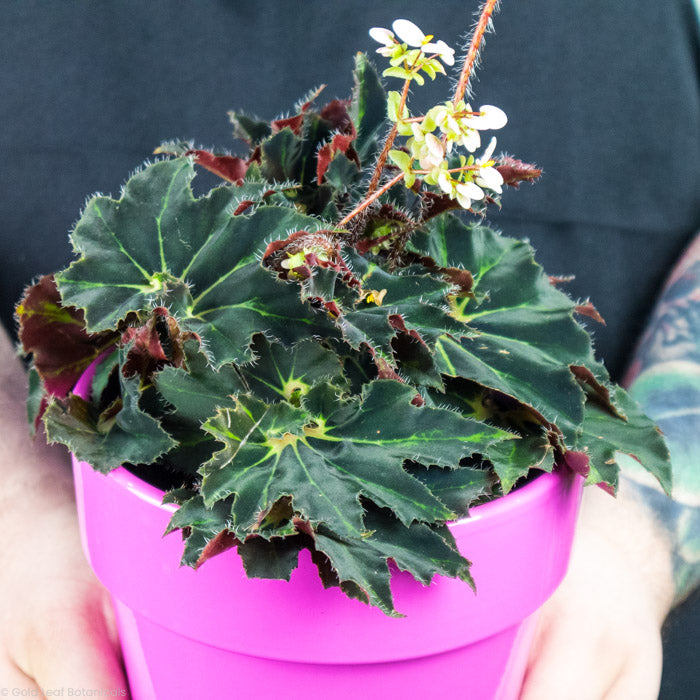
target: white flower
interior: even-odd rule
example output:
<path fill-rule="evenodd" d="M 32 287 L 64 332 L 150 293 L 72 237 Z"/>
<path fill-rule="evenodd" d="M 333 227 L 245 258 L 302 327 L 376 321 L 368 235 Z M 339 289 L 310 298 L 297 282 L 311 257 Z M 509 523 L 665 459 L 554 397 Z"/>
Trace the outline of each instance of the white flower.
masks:
<path fill-rule="evenodd" d="M 394 39 L 394 34 L 389 30 L 385 28 L 377 27 L 372 27 L 369 31 L 370 37 L 379 43 L 386 45 L 393 43 Z"/>
<path fill-rule="evenodd" d="M 484 164 L 491 159 L 496 147 L 497 141 L 496 137 L 492 137 L 487 147 L 482 155 L 478 160 L 478 164 Z"/>
<path fill-rule="evenodd" d="M 472 153 L 478 149 L 481 145 L 481 138 L 479 132 L 474 129 L 462 127 L 458 135 L 454 139 L 454 143 L 463 146 L 468 152 Z"/>
<path fill-rule="evenodd" d="M 425 150 L 425 154 L 420 160 L 421 167 L 425 169 L 430 169 L 439 165 L 443 160 L 445 155 L 444 148 L 440 140 L 433 133 L 427 133 L 424 138 Z"/>
<path fill-rule="evenodd" d="M 494 163 L 491 159 L 495 149 L 497 139 L 493 137 L 490 142 L 484 153 L 476 162 L 479 167 L 475 177 L 475 182 L 480 186 L 500 194 L 502 193 L 503 178 L 500 172 L 494 167 Z"/>
<path fill-rule="evenodd" d="M 426 54 L 437 54 L 445 64 L 452 66 L 454 63 L 454 56 L 455 50 L 453 49 L 442 40 L 433 43 L 431 42 L 424 45 L 423 49 Z"/>
<path fill-rule="evenodd" d="M 440 171 L 438 175 L 438 179 L 437 183 L 441 190 L 447 194 L 452 195 L 454 190 L 454 181 L 449 172 L 448 173 L 446 167 Z"/>
<path fill-rule="evenodd" d="M 441 40 L 433 41 L 433 35 L 426 36 L 418 26 L 406 19 L 397 19 L 392 23 L 393 31 L 382 27 L 374 27 L 369 30 L 370 37 L 382 45 L 376 52 L 390 59 L 391 67 L 383 72 L 383 76 L 392 76 L 416 81 L 420 86 L 425 80 L 418 72 L 423 71 L 433 80 L 438 73 L 446 73 L 441 61 L 448 65 L 454 65 L 454 50 Z"/>
<path fill-rule="evenodd" d="M 455 186 L 455 192 L 453 198 L 455 198 L 462 208 L 467 209 L 471 208 L 472 200 L 478 201 L 484 198 L 484 192 L 476 183 L 469 181 L 468 182 L 458 183 Z"/>
<path fill-rule="evenodd" d="M 436 54 L 448 65 L 454 65 L 454 50 L 447 43 L 442 40 L 431 42 L 432 36 L 426 36 L 419 27 L 409 20 L 401 19 L 397 19 L 392 25 L 394 31 L 400 40 L 410 46 L 421 48 L 424 54 Z"/>
<path fill-rule="evenodd" d="M 392 58 L 400 46 L 396 40 L 394 35 L 389 29 L 378 27 L 374 27 L 369 30 L 370 37 L 379 43 L 384 45 L 376 50 L 379 54 L 389 58 Z"/>
<path fill-rule="evenodd" d="M 477 173 L 475 180 L 477 184 L 496 193 L 501 194 L 502 192 L 503 178 L 500 172 L 495 168 L 491 166 L 487 166 L 480 169 Z"/>
<path fill-rule="evenodd" d="M 421 47 L 426 41 L 426 36 L 419 27 L 409 20 L 403 19 L 398 19 L 393 22 L 392 27 L 396 35 L 402 41 L 410 46 L 417 47 Z"/>
<path fill-rule="evenodd" d="M 464 182 L 454 179 L 447 169 L 443 167 L 440 171 L 437 178 L 437 183 L 441 190 L 459 203 L 462 208 L 469 209 L 474 201 L 482 200 L 485 196 L 484 191 L 474 182 L 468 180 Z"/>
<path fill-rule="evenodd" d="M 447 138 L 447 149 L 450 153 L 454 144 L 464 147 L 468 152 L 475 152 L 481 145 L 481 139 L 478 131 L 472 124 L 472 117 L 461 113 L 471 111 L 470 107 L 462 102 L 455 106 L 450 102 L 432 108 L 426 117 L 437 125 Z"/>
<path fill-rule="evenodd" d="M 420 167 L 424 170 L 431 170 L 441 165 L 445 156 L 445 151 L 442 142 L 432 133 L 426 133 L 421 130 L 418 124 L 414 122 L 411 125 L 413 133 L 413 137 L 406 144 L 410 150 L 412 157 L 420 162 Z"/>
<path fill-rule="evenodd" d="M 503 128 L 507 123 L 507 116 L 504 111 L 497 107 L 492 105 L 484 105 L 480 107 L 479 112 L 469 117 L 470 124 L 473 128 L 482 130 L 489 129 L 497 130 Z"/>
<path fill-rule="evenodd" d="M 420 124 L 416 122 L 411 122 L 410 126 L 413 136 L 417 141 L 421 142 L 424 140 L 425 132 L 421 128 Z"/>

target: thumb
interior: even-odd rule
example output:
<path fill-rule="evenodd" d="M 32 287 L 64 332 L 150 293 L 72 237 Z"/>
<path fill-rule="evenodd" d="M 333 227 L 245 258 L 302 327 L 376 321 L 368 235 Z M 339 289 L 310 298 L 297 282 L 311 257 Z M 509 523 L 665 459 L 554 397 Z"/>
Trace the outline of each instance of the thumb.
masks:
<path fill-rule="evenodd" d="M 108 697 L 129 697 L 128 686 L 122 668 L 121 655 L 109 598 L 104 590 L 95 586 L 75 605 L 53 610 L 44 615 L 41 628 L 33 636 L 33 642 L 28 654 L 29 675 L 45 693 L 50 689 L 72 689 L 76 691 L 89 691 L 82 695 L 104 695 Z"/>

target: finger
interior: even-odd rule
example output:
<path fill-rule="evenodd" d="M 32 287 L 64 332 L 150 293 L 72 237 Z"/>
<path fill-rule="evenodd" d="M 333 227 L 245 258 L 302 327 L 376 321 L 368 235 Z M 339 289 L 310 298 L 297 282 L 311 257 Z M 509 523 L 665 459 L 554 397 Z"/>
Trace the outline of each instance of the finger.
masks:
<path fill-rule="evenodd" d="M 77 609 L 63 609 L 45 619 L 31 654 L 32 673 L 41 687 L 62 687 L 109 691 L 126 691 L 127 685 L 123 672 L 119 647 L 106 614 L 101 596 L 97 596 L 92 600 L 85 602 Z"/>
<path fill-rule="evenodd" d="M 613 652 L 607 651 L 601 659 L 596 643 L 590 643 L 590 631 L 585 629 L 585 625 L 573 626 L 559 623 L 540 630 L 532 650 L 530 661 L 521 693 L 521 700 L 560 700 L 565 697 L 569 700 L 602 700 L 609 685 L 609 679 L 618 675 L 614 667 L 618 662 Z"/>
<path fill-rule="evenodd" d="M 3 657 L 0 661 L 0 697 L 39 697 L 39 687 L 10 660 Z"/>
<path fill-rule="evenodd" d="M 656 700 L 659 694 L 662 674 L 662 642 L 659 634 L 657 646 L 650 644 L 642 650 L 640 649 L 637 656 L 623 670 L 609 691 L 605 696 L 605 700 L 627 700 L 631 698 L 638 700 Z"/>

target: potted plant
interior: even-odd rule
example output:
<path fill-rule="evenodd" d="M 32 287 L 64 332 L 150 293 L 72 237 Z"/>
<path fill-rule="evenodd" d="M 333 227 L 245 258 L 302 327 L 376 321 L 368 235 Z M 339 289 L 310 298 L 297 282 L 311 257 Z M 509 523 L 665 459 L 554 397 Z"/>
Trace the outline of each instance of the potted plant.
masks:
<path fill-rule="evenodd" d="M 451 100 L 417 116 L 408 107 L 409 90 L 454 64 L 454 51 L 405 20 L 369 32 L 390 64 L 382 75 L 402 81 L 402 89 L 387 92 L 367 56 L 356 57 L 352 98 L 323 104 L 318 90 L 302 100 L 290 116 L 267 123 L 234 112 L 230 119 L 249 152 L 237 157 L 170 141 L 156 150 L 160 157 L 129 178 L 119 198 L 92 197 L 71 235 L 77 261 L 31 286 L 17 308 L 21 343 L 32 359 L 31 424 L 43 421 L 49 441 L 64 443 L 73 453 L 83 536 L 89 559 L 113 595 L 134 697 L 214 697 L 230 690 L 270 698 L 291 681 L 300 693 L 320 696 L 332 681 L 352 678 L 352 695 L 425 688 L 453 691 L 493 660 L 496 675 L 470 678 L 472 697 L 511 697 L 517 690 L 526 656 L 510 647 L 532 633 L 533 613 L 559 583 L 566 567 L 582 478 L 614 492 L 617 482 L 616 451 L 631 452 L 670 489 L 668 454 L 657 430 L 595 359 L 588 334 L 577 317 L 598 317 L 592 304 L 575 304 L 535 262 L 530 245 L 484 226 L 487 207 L 499 205 L 502 188 L 538 178 L 537 167 L 495 152 L 495 138 L 483 149 L 481 133 L 505 127 L 505 113 L 493 106 L 471 107 L 464 98 L 478 48 L 496 2 L 485 2 Z M 218 183 L 197 197 L 190 184 L 198 167 L 214 173 Z M 534 585 L 511 596 L 513 579 L 523 577 Z"/>

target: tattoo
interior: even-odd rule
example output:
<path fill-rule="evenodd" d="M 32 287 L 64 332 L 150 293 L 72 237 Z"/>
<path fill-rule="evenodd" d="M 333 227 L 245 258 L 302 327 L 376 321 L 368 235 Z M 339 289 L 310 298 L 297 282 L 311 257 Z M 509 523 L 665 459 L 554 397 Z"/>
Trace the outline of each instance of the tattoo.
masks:
<path fill-rule="evenodd" d="M 667 498 L 634 464 L 634 460 L 620 460 L 624 475 L 636 485 L 645 500 L 671 535 L 674 545 L 673 558 L 677 600 L 685 597 L 700 581 L 700 235 L 698 235 L 672 272 L 639 345 L 626 379 L 631 394 L 657 423 L 665 435 L 672 457 L 674 486 L 672 499 Z"/>

